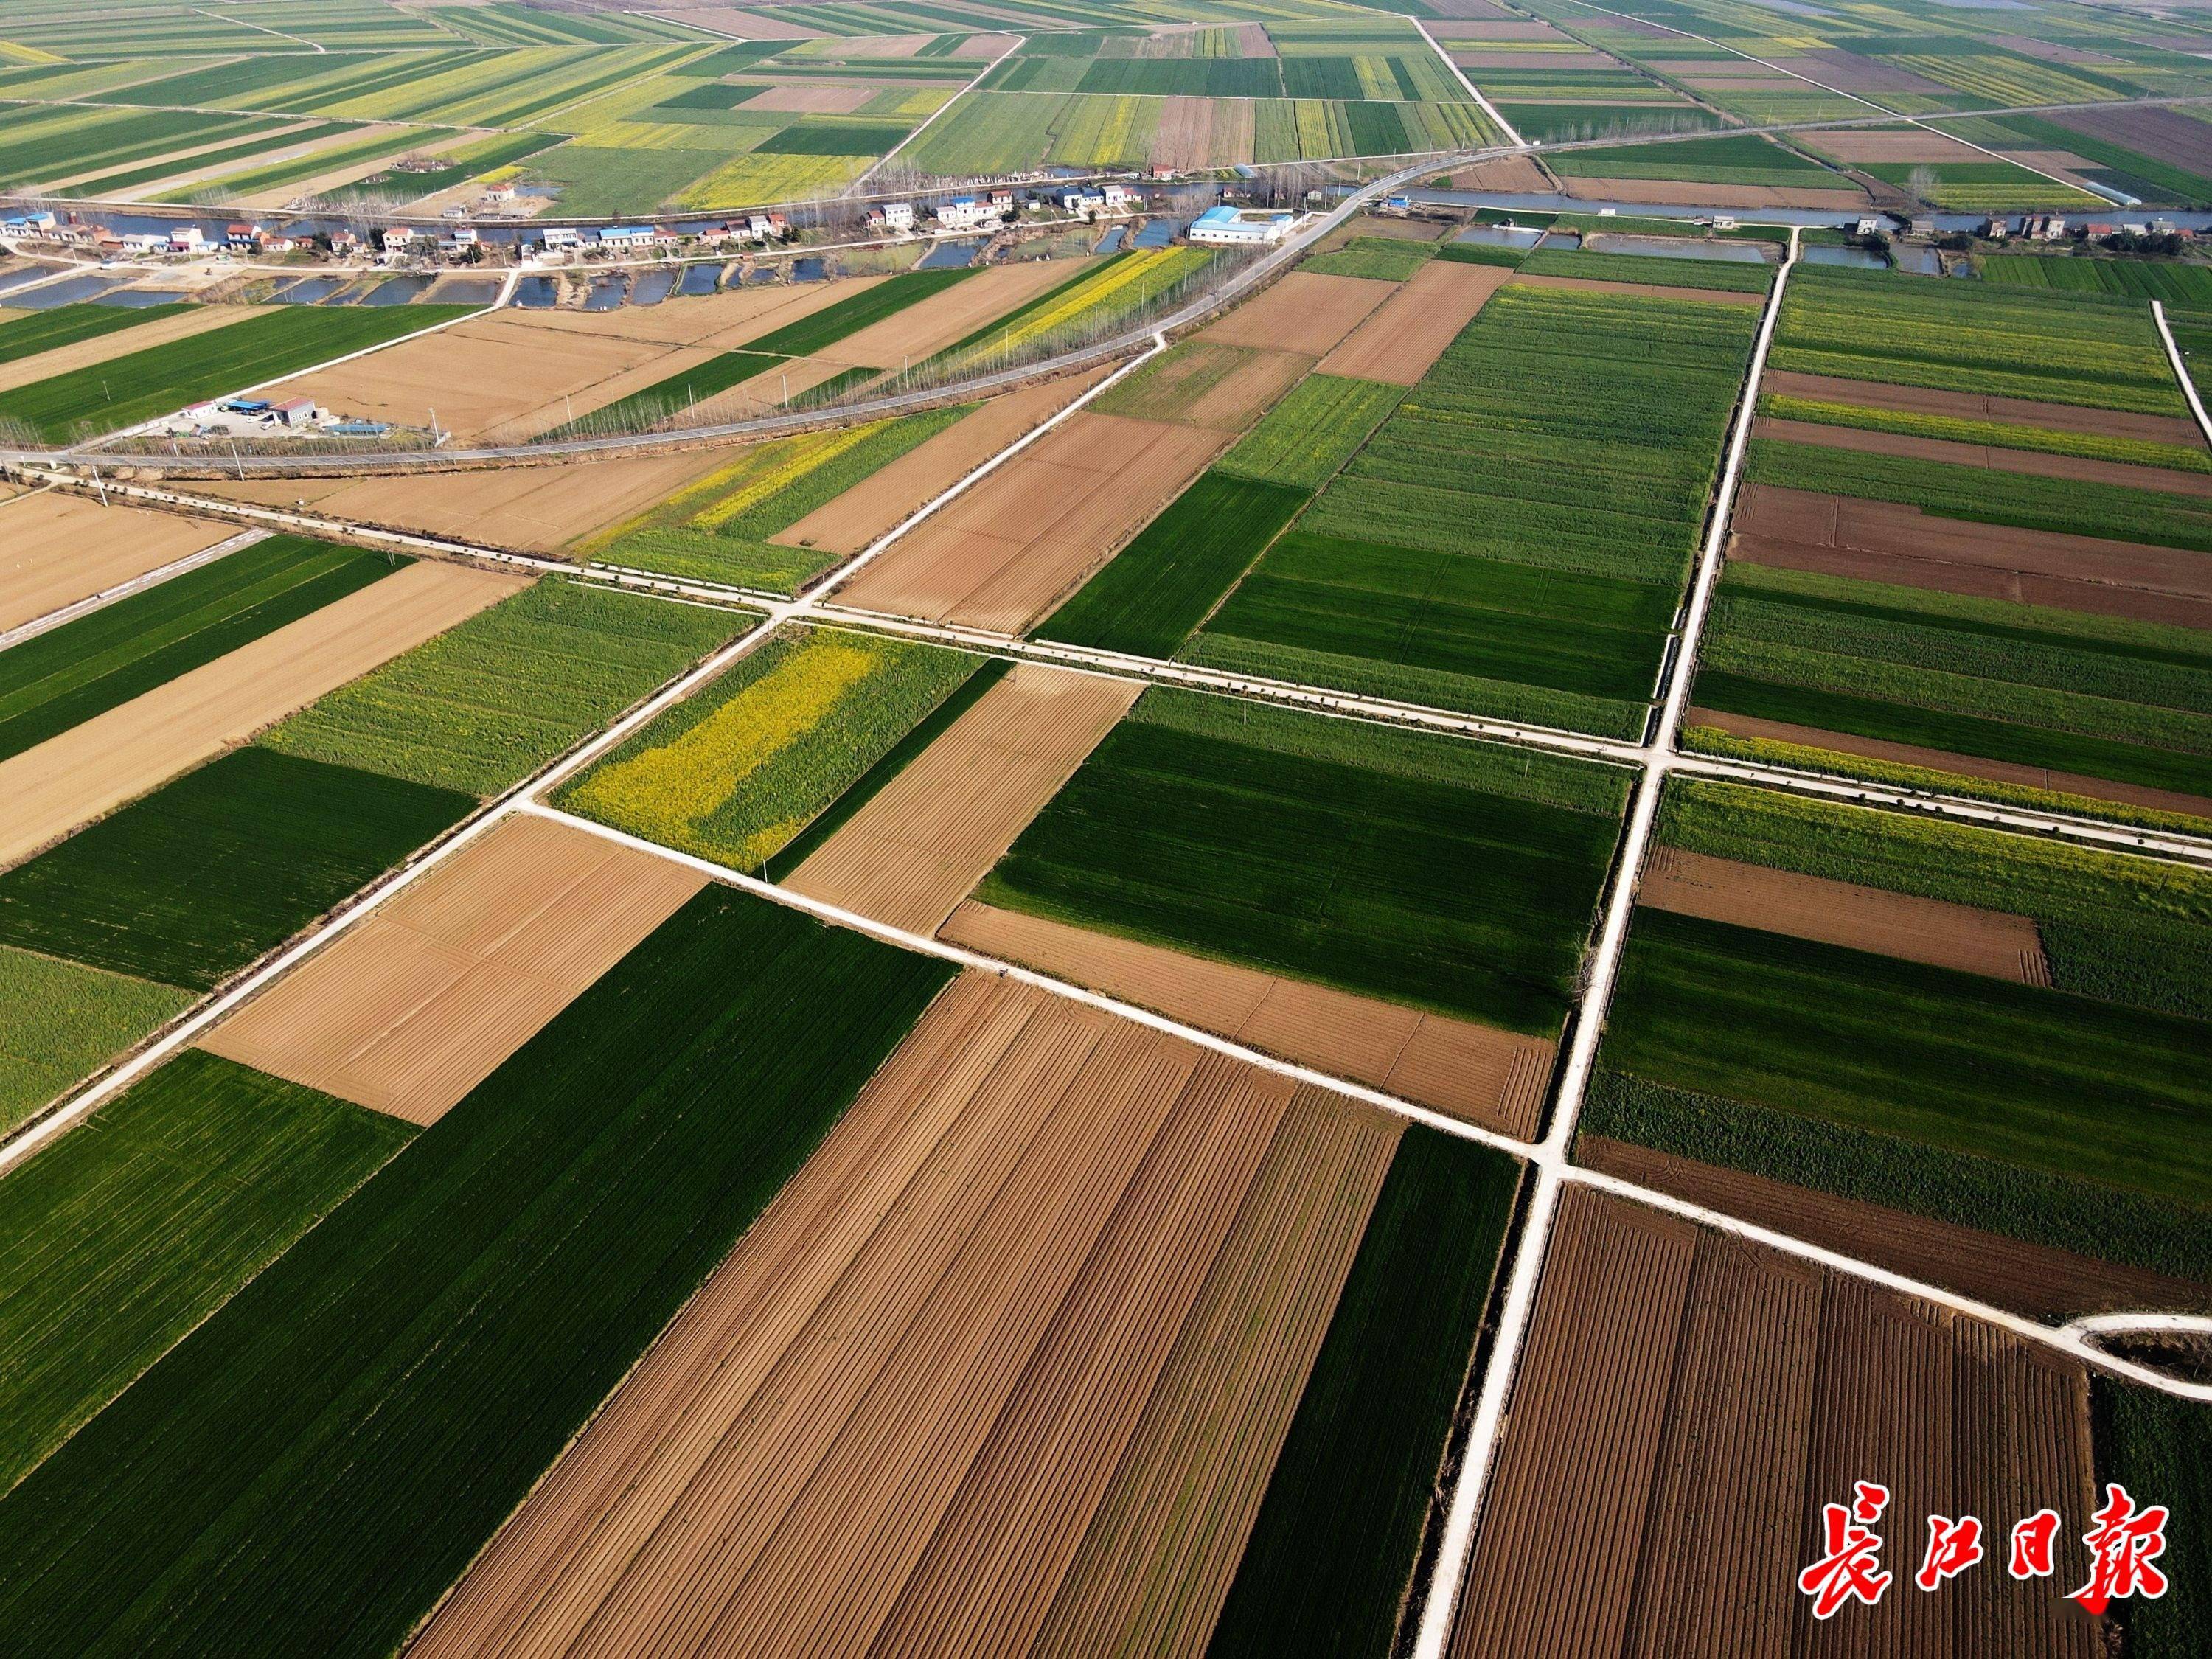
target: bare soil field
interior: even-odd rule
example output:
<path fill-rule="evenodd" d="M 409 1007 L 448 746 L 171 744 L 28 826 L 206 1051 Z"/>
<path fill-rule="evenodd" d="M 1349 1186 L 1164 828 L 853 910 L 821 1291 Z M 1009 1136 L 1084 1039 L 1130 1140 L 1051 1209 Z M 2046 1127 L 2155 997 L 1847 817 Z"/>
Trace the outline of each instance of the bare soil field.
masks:
<path fill-rule="evenodd" d="M 797 113 L 851 113 L 876 96 L 872 91 L 859 87 L 793 85 L 768 88 L 739 106 L 749 111 L 766 111 Z"/>
<path fill-rule="evenodd" d="M 1805 422 L 1761 416 L 1754 422 L 1753 435 L 1866 453 L 1925 459 L 2015 474 L 2098 483 L 2203 498 L 2212 498 L 2212 475 L 2172 469 Z"/>
<path fill-rule="evenodd" d="M 1212 165 L 1216 101 L 1206 97 L 1172 96 L 1166 99 L 1150 153 L 1153 164 L 1186 171 L 1200 171 Z"/>
<path fill-rule="evenodd" d="M 2192 419 L 2093 409 L 2075 405 L 1978 393 L 1949 392 L 1802 373 L 1768 370 L 1762 380 L 1762 389 L 1773 394 L 1889 410 L 1926 413 L 2009 422 L 2065 431 L 2128 437 L 2197 447 L 2204 441 Z"/>
<path fill-rule="evenodd" d="M 1909 1579 L 1931 1513 L 2018 1518 L 2046 1506 L 2073 1517 L 2094 1508 L 2087 1375 L 2082 1367 L 1996 1329 L 1612 1197 L 1571 1187 L 1564 1196 L 1464 1591 L 1455 1655 L 1826 1654 L 1847 1638 L 1850 1652 L 2097 1658 L 2110 1632 L 2046 1582 L 2017 1583 L 1990 1565 L 1928 1595 L 1900 1581 L 1874 1608 L 1855 1606 L 1832 1626 L 1815 1624 L 1795 1578 L 1818 1553 L 1820 1504 L 1848 1501 L 1856 1479 L 1889 1488 L 1884 1565 Z"/>
<path fill-rule="evenodd" d="M 0 501 L 0 631 L 9 630 L 225 540 L 237 532 L 232 526 L 122 505 L 103 507 L 88 498 L 51 489 Z"/>
<path fill-rule="evenodd" d="M 1568 194 L 1588 199 L 1674 205 L 1707 205 L 1749 209 L 1795 208 L 1847 211 L 1869 199 L 1862 188 L 1838 176 L 1831 188 L 1782 187 L 1633 179 L 1613 179 L 1572 175 L 1563 179 Z"/>
<path fill-rule="evenodd" d="M 1846 93 L 1905 93 L 1948 98 L 1956 96 L 1954 89 L 1909 70 L 1867 58 L 1841 48 L 1824 47 L 1806 50 L 1801 58 L 1790 61 L 1787 65 Z"/>
<path fill-rule="evenodd" d="M 511 550 L 551 554 L 647 508 L 729 461 L 727 448 L 703 448 L 655 455 L 441 473 L 244 482 L 201 481 L 190 486 L 195 492 L 220 498 L 289 507 L 301 500 L 320 513 L 355 523 L 429 533 Z"/>
<path fill-rule="evenodd" d="M 1265 350 L 1288 349 L 1322 356 L 1336 349 L 1392 292 L 1390 285 L 1369 279 L 1292 271 L 1200 332 L 1196 338 L 1212 343 Z"/>
<path fill-rule="evenodd" d="M 1234 347 L 1207 341 L 1193 343 L 1101 398 L 1101 407 L 1118 415 L 1147 420 L 1176 422 L 1231 433 L 1242 432 L 1316 365 L 1316 357 L 1301 353 Z"/>
<path fill-rule="evenodd" d="M 2085 109 L 2053 112 L 2051 118 L 2060 125 L 2095 138 L 2106 140 L 2198 173 L 2212 172 L 2212 127 L 2177 109 L 2122 106 L 2109 109 Z"/>
<path fill-rule="evenodd" d="M 2092 1313 L 2137 1310 L 2212 1310 L 2212 1286 L 2126 1267 L 1895 1209 L 1827 1194 L 1794 1184 L 1660 1152 L 1634 1145 L 1583 1133 L 1574 1147 L 1576 1162 L 1824 1248 L 1861 1257 L 1886 1268 L 2031 1317 L 2057 1322 Z"/>
<path fill-rule="evenodd" d="M 1513 272 L 1510 268 L 1439 260 L 1426 264 L 1390 296 L 1319 364 L 1320 372 L 1406 386 L 1414 384 Z"/>
<path fill-rule="evenodd" d="M 1571 39 L 1547 22 L 1517 20 L 1501 9 L 1492 9 L 1486 12 L 1474 12 L 1431 23 L 1431 32 L 1442 40 L 1534 40 L 1565 43 Z"/>
<path fill-rule="evenodd" d="M 1692 301 L 1757 307 L 1764 306 L 1766 296 L 1762 294 L 1711 289 L 1658 286 L 1638 283 L 1506 271 L 1510 280 L 1520 285 L 1628 295 L 1658 300 Z"/>
<path fill-rule="evenodd" d="M 1689 721 L 1744 737 L 1760 738 L 2013 784 L 2114 801 L 2198 817 L 2212 817 L 2212 799 L 2041 768 L 2002 762 L 1916 745 L 1905 744 L 1702 708 L 1692 708 Z"/>
<path fill-rule="evenodd" d="M 1807 147 L 1843 162 L 1853 164 L 1889 162 L 1967 163 L 1988 160 L 1969 145 L 1935 131 L 1917 128 L 1892 131 L 1855 128 L 1800 133 L 1796 137 Z"/>
<path fill-rule="evenodd" d="M 2212 570 L 2200 554 L 2137 544 L 2010 528 L 1926 515 L 1915 507 L 1754 485 L 1746 487 L 1734 524 L 1729 556 L 1754 562 L 2194 627 L 2212 627 Z"/>
<path fill-rule="evenodd" d="M 174 173 L 131 185 L 128 192 L 134 199 L 145 200 L 204 180 L 212 189 L 219 189 L 224 178 L 267 166 L 351 145 L 364 136 L 361 129 L 348 129 L 303 142 L 284 142 L 301 131 L 320 125 L 310 120 L 281 132 L 256 136 L 262 147 L 251 158 L 194 165 L 189 160 Z M 227 149 L 233 141 L 198 147 L 194 154 Z"/>
<path fill-rule="evenodd" d="M 13 864 L 86 822 L 131 799 L 526 585 L 506 574 L 425 560 L 390 575 L 0 763 L 0 867 Z"/>
<path fill-rule="evenodd" d="M 2021 916 L 1662 847 L 1656 849 L 1638 891 L 1638 902 L 1652 908 L 2032 985 L 2049 986 L 2051 971 L 2033 921 Z"/>
<path fill-rule="evenodd" d="M 990 398 L 958 422 L 770 538 L 776 544 L 823 549 L 848 555 L 858 552 L 924 504 L 1062 409 L 1113 370 L 1110 365 Z"/>
<path fill-rule="evenodd" d="M 1161 1443 L 1185 1460 L 1186 1518 L 1207 1524 L 1216 1554 L 1200 1560 L 1173 1549 L 1176 1516 L 1147 1505 L 1130 1546 L 1185 1603 L 1218 1603 L 1319 1337 L 1299 1322 L 1259 1322 L 1263 1305 L 1316 1305 L 1324 1328 L 1397 1133 L 1381 1116 L 992 975 L 955 981 L 465 1577 L 411 1650 L 422 1656 L 685 1651 L 787 1655 L 1025 1652 L 1055 1593 L 1087 1571 L 1089 1542 L 1134 1477 L 1131 1455 Z M 1235 1438 L 1207 1437 L 1188 1378 L 1203 1370 L 1227 1395 L 1247 1368 L 1259 1375 L 1263 1407 L 1226 1421 Z M 1088 1633 L 1108 1635 L 1109 1607 Z"/>
<path fill-rule="evenodd" d="M 265 308 L 248 306 L 206 305 L 0 365 L 0 392 L 130 355 L 144 349 L 202 334 L 244 320 Z"/>
<path fill-rule="evenodd" d="M 970 902 L 961 905 L 939 933 L 946 940 L 1144 1006 L 1291 1061 L 1376 1088 L 1504 1134 L 1533 1139 L 1540 1126 L 1555 1043 L 1050 921 Z"/>
<path fill-rule="evenodd" d="M 928 356 L 966 337 L 1051 289 L 1074 279 L 1091 260 L 1040 260 L 988 267 L 833 344 L 822 354 L 823 359 L 842 365 L 893 368 Z"/>
<path fill-rule="evenodd" d="M 1024 662 L 1015 666 L 793 872 L 784 885 L 916 933 L 933 933 L 1132 705 L 1143 684 Z"/>
<path fill-rule="evenodd" d="M 840 604 L 1014 634 L 1030 627 L 1186 486 L 1229 441 L 1229 434 L 1202 428 L 1085 412 L 1078 413 L 933 516 L 837 592 Z"/>
<path fill-rule="evenodd" d="M 1453 189 L 1520 193 L 1547 193 L 1558 189 L 1558 184 L 1531 156 L 1514 155 L 1486 161 L 1449 175 L 1449 185 Z"/>
<path fill-rule="evenodd" d="M 514 817 L 466 848 L 218 1026 L 200 1045 L 219 1054 L 420 1125 L 434 1121 L 702 887 L 705 879 L 682 866 L 543 817 Z"/>
<path fill-rule="evenodd" d="M 602 312 L 559 308 L 529 310 L 510 307 L 498 313 L 498 320 L 519 328 L 611 339 L 728 350 L 861 292 L 884 278 L 870 276 L 811 283 L 775 284 L 727 289 L 708 295 L 673 298 L 653 307 L 626 306 Z"/>

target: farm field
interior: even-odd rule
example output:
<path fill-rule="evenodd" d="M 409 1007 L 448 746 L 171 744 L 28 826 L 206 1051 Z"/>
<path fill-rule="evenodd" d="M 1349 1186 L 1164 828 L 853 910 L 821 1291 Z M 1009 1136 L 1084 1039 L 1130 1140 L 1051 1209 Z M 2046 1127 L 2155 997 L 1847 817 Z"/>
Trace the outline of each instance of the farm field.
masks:
<path fill-rule="evenodd" d="M 1520 777 L 1516 763 L 1486 750 L 1163 688 L 1150 691 L 1024 832 L 975 893 L 981 902 L 1540 1036 L 1555 1035 L 1613 837 L 1621 798 L 1619 774 L 1562 761 Z M 1468 873 L 1448 892 L 1437 890 L 1431 872 L 1447 865 Z M 1332 849 L 1326 864 L 1346 880 L 1323 881 L 1317 850 Z"/>
<path fill-rule="evenodd" d="M 191 314 L 191 309 L 183 305 L 159 305 L 136 311 L 84 304 L 62 306 L 47 312 L 29 313 L 0 325 L 0 363 L 9 363 L 106 336 L 119 330 L 149 325 L 173 317 Z"/>
<path fill-rule="evenodd" d="M 18 422 L 50 442 L 70 440 L 83 433 L 113 431 L 169 413 L 192 403 L 284 377 L 313 363 L 380 344 L 469 313 L 467 307 L 277 307 L 206 334 L 148 348 L 98 369 L 86 368 L 0 392 L 0 421 Z M 109 388 L 120 382 L 127 390 L 113 396 Z"/>
<path fill-rule="evenodd" d="M 0 363 L 0 392 L 130 356 L 139 350 L 227 328 L 258 314 L 255 307 L 235 305 L 195 305 L 179 302 L 136 309 L 91 304 L 60 306 L 48 312 L 28 313 L 9 327 L 58 318 L 73 319 L 70 327 L 50 333 L 41 330 L 18 337 L 28 349 Z M 96 314 L 88 324 L 73 320 L 84 312 Z"/>
<path fill-rule="evenodd" d="M 9 1356 L 9 1386 L 0 1399 L 0 1492 L 12 1486 L 404 1145 L 412 1132 L 402 1124 L 210 1056 L 187 1053 L 99 1109 L 83 1127 L 0 1180 L 0 1351 Z"/>
<path fill-rule="evenodd" d="M 453 857 L 216 1029 L 199 1046 L 235 1061 L 419 1126 L 434 1121 L 699 890 L 705 878 L 678 866 L 542 817 L 511 817 Z"/>
<path fill-rule="evenodd" d="M 1209 665 L 1626 737 L 1640 731 L 1753 330 L 1747 307 L 1504 285 L 1182 647 L 1183 657 Z M 1497 281 L 1499 270 L 1437 264 L 1425 273 L 1452 271 Z M 1325 370 L 1358 345 L 1358 335 L 1322 364 Z"/>
<path fill-rule="evenodd" d="M 1880 912 L 1896 893 L 1982 912 L 1976 927 L 2032 925 L 2041 957 L 2001 973 L 1933 965 L 1869 933 L 1834 944 L 1835 904 L 1817 928 L 1791 923 L 1781 911 L 1727 922 L 1646 908 L 1636 920 L 1583 1131 L 2121 1265 L 2208 1283 L 2212 1247 L 2191 1138 L 2171 1127 L 2198 1109 L 2189 1053 L 2203 1042 L 2205 886 L 2199 873 L 1942 822 L 1912 822 L 1701 781 L 1670 792 L 1661 829 L 1668 846 L 1877 890 L 1854 909 Z M 1954 917 L 1936 933 L 1955 951 L 1969 935 Z"/>
<path fill-rule="evenodd" d="M 0 763 L 0 863 L 18 860 L 94 817 L 137 797 L 197 762 L 214 756 L 323 695 L 516 592 L 518 582 L 503 573 L 422 562 L 407 567 L 112 708 Z"/>
<path fill-rule="evenodd" d="M 1543 1633 L 1589 1655 L 1711 1650 L 1725 1639 L 1754 1640 L 1770 1651 L 1802 1652 L 1801 1534 L 1820 1504 L 1848 1500 L 1855 1480 L 1876 1481 L 1890 1492 L 1889 1565 L 1912 1565 L 1920 1544 L 1900 1534 L 1901 1517 L 1942 1514 L 2087 1516 L 2095 1507 L 2088 1379 L 2082 1366 L 1974 1321 L 1608 1196 L 1571 1188 L 1565 1194 L 1451 1650 L 1457 1656 L 1543 1653 Z M 1984 1573 L 1947 1587 L 1948 1596 L 1894 1594 L 1849 1613 L 1854 1632 L 1899 1651 L 2094 1656 L 2105 1630 L 2044 1584 Z M 1695 1592 L 1698 1564 L 1727 1559 L 1742 1587 L 1723 1609 Z M 1562 1564 L 1570 1539 L 1619 1570 L 1570 1577 Z M 2063 1540 L 2060 1577 L 2080 1571 L 2080 1547 Z"/>
<path fill-rule="evenodd" d="M 1513 1181 L 1509 1163 L 1029 989 L 971 975 L 951 987 L 786 1192 L 466 1578 L 422 1638 L 426 1653 L 476 1651 L 491 1632 L 556 1645 L 600 1630 L 682 1645 L 709 1626 L 744 1632 L 743 1650 L 786 1652 L 803 1632 L 854 1652 L 927 1651 L 975 1636 L 1051 1653 L 1119 1646 L 1175 1655 L 1267 1640 L 1272 1582 L 1302 1573 L 1312 1515 L 1357 1500 L 1379 1540 L 1349 1583 L 1316 1583 L 1363 1652 L 1386 1650 Z M 703 1389 L 697 1361 L 713 1352 L 723 1384 Z"/>
<path fill-rule="evenodd" d="M 47 1540 L 44 1571 L 10 1578 L 8 1626 L 33 1641 L 136 1643 L 156 1624 L 175 1642 L 213 1641 L 239 1651 L 385 1652 L 426 1613 L 630 1364 L 811 1151 L 947 977 L 947 969 L 746 897 L 702 892 L 68 1441 L 0 1503 L 0 1534 L 27 1527 Z M 155 1591 L 168 1565 L 221 1535 L 222 1567 L 183 1597 Z M 226 1448 L 215 1465 L 190 1450 L 195 1443 Z M 584 1225 L 568 1196 L 590 1192 Z M 757 970 L 734 978 L 721 969 L 736 959 Z"/>
<path fill-rule="evenodd" d="M 829 629 L 795 627 L 778 631 L 703 688 L 660 715 L 554 796 L 556 804 L 617 829 L 746 872 L 757 871 L 980 666 L 980 659 L 962 651 Z"/>
<path fill-rule="evenodd" d="M 51 491 L 0 501 L 0 535 L 6 545 L 0 556 L 0 629 L 12 629 L 221 544 L 234 533 L 228 525 L 118 504 L 104 507 L 85 497 Z"/>

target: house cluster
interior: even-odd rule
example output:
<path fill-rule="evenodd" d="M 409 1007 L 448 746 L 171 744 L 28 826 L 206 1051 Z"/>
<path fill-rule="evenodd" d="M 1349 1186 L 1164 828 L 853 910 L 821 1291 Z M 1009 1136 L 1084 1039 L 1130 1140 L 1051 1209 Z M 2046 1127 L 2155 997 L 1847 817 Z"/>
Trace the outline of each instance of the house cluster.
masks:
<path fill-rule="evenodd" d="M 179 224 L 157 231 L 116 231 L 106 227 L 59 217 L 43 209 L 0 219 L 0 234 L 95 248 L 105 257 L 131 257 L 162 254 L 197 257 L 223 251 L 252 255 L 289 252 L 302 245 L 301 240 L 249 222 L 229 223 L 218 237 L 197 224 Z"/>
<path fill-rule="evenodd" d="M 955 232 L 995 227 L 1024 211 L 1049 210 L 1054 207 L 1072 216 L 1086 219 L 1102 215 L 1134 211 L 1142 207 L 1140 196 L 1124 184 L 1109 183 L 1093 188 L 1071 188 L 1057 193 L 1019 192 L 1006 187 L 951 198 L 927 209 L 910 202 L 892 200 L 868 209 L 865 222 L 871 234 L 909 235 L 920 229 L 926 213 L 936 232 Z"/>

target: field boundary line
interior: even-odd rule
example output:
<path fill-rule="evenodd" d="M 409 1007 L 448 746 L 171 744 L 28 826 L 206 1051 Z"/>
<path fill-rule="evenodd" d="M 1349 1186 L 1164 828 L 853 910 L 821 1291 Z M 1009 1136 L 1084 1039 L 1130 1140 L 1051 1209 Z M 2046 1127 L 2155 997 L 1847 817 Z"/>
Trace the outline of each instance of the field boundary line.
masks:
<path fill-rule="evenodd" d="M 902 949 L 1014 980 L 1302 1083 L 1322 1087 L 1401 1117 L 1527 1161 L 1536 1151 L 1534 1145 L 1476 1126 L 1379 1090 L 1247 1047 L 1230 1038 L 1026 966 L 878 921 L 857 911 L 791 890 L 726 865 L 646 839 L 532 799 L 514 810 L 597 836 L 625 848 L 675 863 L 717 882 Z"/>
<path fill-rule="evenodd" d="M 847 193 L 856 191 L 933 124 L 976 90 L 983 80 L 1023 46 L 1030 37 L 1018 33 L 1001 53 L 936 110 L 915 127 L 847 186 Z"/>
<path fill-rule="evenodd" d="M 2212 423 L 2186 367 L 2184 356 L 2170 328 L 2161 300 L 2152 298 L 2151 311 L 2169 362 L 2194 420 L 2209 445 L 2212 445 Z"/>
<path fill-rule="evenodd" d="M 0 633 L 0 651 L 4 651 L 99 610 L 123 598 L 155 586 L 268 538 L 273 532 L 257 528 L 240 532 L 212 546 L 186 556 Z"/>
<path fill-rule="evenodd" d="M 1499 1312 L 1494 1340 L 1419 1623 L 1414 1659 L 1445 1659 L 1484 1498 L 1541 1279 L 1559 1186 L 1615 984 L 1646 855 L 1686 703 L 1698 649 L 1715 586 L 1759 398 L 1759 390 L 1790 275 L 1798 258 L 1801 240 L 1794 228 L 1756 336 L 1687 602 L 1673 672 L 1625 826 L 1596 945 L 1586 969 L 1587 982 L 1561 1066 L 1554 1110 L 1533 1170 L 1535 1189 L 1516 1250 L 1512 1274 Z"/>
<path fill-rule="evenodd" d="M 1419 17 L 1411 17 L 1411 21 L 1454 76 L 1489 118 L 1517 149 L 1528 149 L 1536 148 L 1507 120 L 1464 70 L 1455 63 Z"/>

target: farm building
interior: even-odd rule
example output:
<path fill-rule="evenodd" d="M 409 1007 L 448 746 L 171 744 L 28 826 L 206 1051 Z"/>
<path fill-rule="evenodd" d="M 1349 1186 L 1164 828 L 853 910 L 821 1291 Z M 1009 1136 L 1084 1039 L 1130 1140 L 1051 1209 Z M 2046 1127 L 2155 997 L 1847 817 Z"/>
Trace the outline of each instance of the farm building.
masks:
<path fill-rule="evenodd" d="M 1296 222 L 1295 216 L 1286 211 L 1238 209 L 1224 205 L 1206 210 L 1190 226 L 1189 237 L 1194 243 L 1250 246 L 1273 245 L 1288 235 Z"/>

